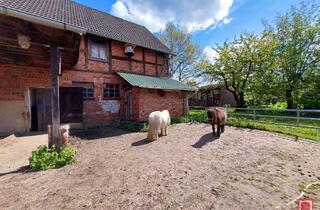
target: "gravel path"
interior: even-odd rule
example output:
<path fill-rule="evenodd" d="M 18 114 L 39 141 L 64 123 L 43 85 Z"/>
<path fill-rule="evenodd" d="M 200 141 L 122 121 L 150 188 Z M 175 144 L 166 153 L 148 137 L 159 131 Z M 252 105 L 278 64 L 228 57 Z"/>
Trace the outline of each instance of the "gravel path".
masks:
<path fill-rule="evenodd" d="M 101 131 L 94 131 L 81 136 L 92 141 L 73 137 L 72 144 L 78 148 L 77 163 L 60 169 L 37 172 L 21 173 L 13 173 L 0 176 L 0 209 L 85 209 L 89 208 L 104 209 L 231 209 L 296 209 L 295 205 L 289 207 L 285 205 L 297 197 L 303 184 L 316 181 L 320 173 L 320 144 L 309 141 L 295 141 L 288 137 L 272 133 L 261 131 L 228 127 L 218 140 L 210 134 L 211 130 L 210 125 L 200 124 L 180 124 L 170 126 L 169 135 L 151 143 L 145 140 L 146 133 L 127 133 L 116 129 Z M 318 209 L 320 202 L 320 188 L 310 190 L 307 195 L 313 197 L 316 201 Z"/>

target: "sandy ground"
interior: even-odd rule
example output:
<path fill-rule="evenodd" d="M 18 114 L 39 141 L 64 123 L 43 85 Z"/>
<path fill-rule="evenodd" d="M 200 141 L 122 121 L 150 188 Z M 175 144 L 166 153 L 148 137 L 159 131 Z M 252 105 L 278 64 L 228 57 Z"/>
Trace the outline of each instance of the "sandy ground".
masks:
<path fill-rule="evenodd" d="M 320 174 L 320 144 L 308 141 L 295 141 L 288 137 L 272 133 L 261 131 L 228 127 L 218 140 L 211 135 L 210 126 L 203 124 L 181 124 L 170 126 L 169 135 L 151 143 L 145 140 L 146 133 L 128 133 L 115 129 L 101 131 L 95 130 L 90 133 L 80 134 L 81 138 L 73 138 L 72 143 L 78 149 L 77 160 L 76 164 L 55 170 L 25 173 L 21 172 L 7 174 L 0 176 L 0 209 L 149 209 L 278 209 L 296 209 L 296 205 L 288 206 L 286 205 L 300 194 L 300 184 L 314 182 Z M 311 190 L 307 195 L 315 199 L 319 209 L 320 197 L 320 188 Z"/>
<path fill-rule="evenodd" d="M 13 171 L 20 170 L 18 169 L 27 165 L 28 165 L 28 158 L 33 150 L 34 150 L 40 145 L 47 144 L 48 139 L 47 135 L 39 132 L 32 133 L 32 135 L 19 137 L 12 135 L 2 139 L 0 139 L 0 174 L 7 173 Z"/>

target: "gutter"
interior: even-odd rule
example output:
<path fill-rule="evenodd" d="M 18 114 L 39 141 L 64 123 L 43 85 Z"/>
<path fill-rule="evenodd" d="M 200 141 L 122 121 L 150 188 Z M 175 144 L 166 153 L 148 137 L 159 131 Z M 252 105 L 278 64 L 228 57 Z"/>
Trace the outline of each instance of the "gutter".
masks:
<path fill-rule="evenodd" d="M 85 34 L 87 33 L 87 29 L 79 27 L 59 21 L 57 21 L 47 18 L 36 16 L 23 12 L 12 9 L 2 6 L 0 6 L 0 14 L 1 14 L 17 18 L 32 22 L 54 28 L 66 30 L 81 34 Z"/>

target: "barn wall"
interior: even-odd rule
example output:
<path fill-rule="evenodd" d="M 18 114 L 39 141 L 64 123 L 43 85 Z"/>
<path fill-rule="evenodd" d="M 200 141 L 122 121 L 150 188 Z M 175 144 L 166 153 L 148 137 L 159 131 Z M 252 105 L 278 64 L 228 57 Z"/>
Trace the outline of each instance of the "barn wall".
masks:
<path fill-rule="evenodd" d="M 143 89 L 133 88 L 136 89 L 133 96 L 135 101 L 134 106 L 134 117 L 140 121 L 147 121 L 149 114 L 154 111 L 162 110 L 167 109 L 172 117 L 177 117 L 182 116 L 187 108 L 186 98 L 186 94 L 182 93 L 179 91 L 165 91 L 165 95 L 161 96 L 158 92 L 158 90 L 148 89 Z"/>
<path fill-rule="evenodd" d="M 27 115 L 24 115 L 25 105 L 25 104 L 24 100 L 0 100 L 0 114 L 1 118 L 0 129 L 0 135 L 5 135 L 9 133 L 12 133 L 24 131 L 28 131 L 29 119 Z"/>
<path fill-rule="evenodd" d="M 124 53 L 124 42 L 112 41 L 106 39 L 106 47 L 107 59 L 102 61 L 89 58 L 89 53 L 91 38 L 90 36 L 83 36 L 77 37 L 76 44 L 79 48 L 79 57 L 73 66 L 71 58 L 78 53 L 72 51 L 72 46 L 65 51 L 62 51 L 63 63 L 63 70 L 60 79 L 60 86 L 73 86 L 78 82 L 85 82 L 92 83 L 94 87 L 94 97 L 90 99 L 84 99 L 83 112 L 84 126 L 104 125 L 116 120 L 124 119 L 125 113 L 125 105 L 124 98 L 125 88 L 128 88 L 128 84 L 115 73 L 118 71 L 124 71 L 133 73 L 144 74 L 155 76 L 168 76 L 168 67 L 166 58 L 160 53 L 137 46 L 135 48 L 135 53 L 130 59 Z M 44 47 L 36 47 L 32 45 L 30 49 L 40 54 L 44 52 L 36 50 L 40 49 L 47 53 L 42 57 L 34 57 L 29 61 L 30 54 L 27 50 L 23 51 L 23 59 L 19 57 L 13 57 L 19 60 L 19 63 L 12 62 L 6 63 L 4 59 L 0 64 L 0 120 L 7 122 L 0 125 L 0 133 L 23 132 L 29 130 L 31 125 L 30 120 L 30 113 L 29 90 L 35 88 L 51 88 L 51 83 L 49 61 L 49 49 Z M 179 93 L 168 93 L 164 98 L 160 98 L 157 94 L 151 94 L 145 90 L 141 90 L 134 88 L 138 100 L 133 99 L 133 102 L 138 111 L 134 116 L 134 120 L 145 120 L 150 111 L 159 108 L 164 108 L 170 106 L 175 107 L 170 110 L 174 115 L 181 115 L 182 111 L 182 101 Z M 120 97 L 115 99 L 103 98 L 103 83 L 120 84 Z M 107 108 L 110 103 L 119 104 L 121 110 L 113 113 Z M 13 48 L 20 49 L 16 41 L 12 39 Z M 164 99 L 168 101 L 159 106 L 158 99 Z M 71 34 L 65 34 L 61 33 L 61 37 L 65 36 L 69 39 Z M 9 27 L 0 27 L 1 30 L 7 30 Z M 11 51 L 7 49 L 6 54 L 10 55 Z M 151 102 L 152 104 L 152 109 L 149 108 Z M 51 34 L 50 29 L 46 33 Z M 36 68 L 33 63 L 37 63 Z M 43 31 L 48 30 L 44 27 Z"/>
<path fill-rule="evenodd" d="M 22 132 L 27 131 L 30 127 L 30 120 L 29 103 L 28 92 L 30 88 L 50 88 L 49 70 L 45 68 L 35 67 L 30 67 L 8 64 L 0 64 L 0 121 L 6 123 L 1 123 L 0 128 L 0 134 L 10 133 L 15 132 Z"/>
<path fill-rule="evenodd" d="M 0 133 L 15 131 L 23 132 L 29 129 L 30 125 L 25 123 L 25 117 L 31 114 L 29 113 L 30 106 L 28 96 L 28 91 L 33 88 L 50 88 L 50 78 L 49 69 L 12 65 L 8 65 L 0 64 L 0 116 L 1 116 L 0 120 L 6 122 L 1 124 L 0 129 Z M 62 76 L 60 76 L 60 86 L 72 86 L 77 82 L 85 82 L 92 83 L 94 87 L 94 98 L 92 99 L 84 100 L 83 112 L 84 124 L 85 126 L 89 126 L 107 124 L 115 120 L 119 120 L 122 113 L 119 112 L 113 113 L 106 111 L 105 107 L 109 99 L 103 98 L 103 84 L 105 83 L 120 84 L 120 98 L 111 99 L 120 105 L 120 110 L 124 110 L 124 99 L 123 80 L 117 75 L 88 72 L 73 70 L 64 70 Z M 31 119 L 28 117 L 27 121 Z M 12 110 L 10 109 L 12 104 Z"/>
<path fill-rule="evenodd" d="M 84 99 L 83 113 L 84 125 L 89 127 L 91 126 L 108 124 L 112 121 L 116 120 L 120 120 L 122 114 L 120 111 L 116 113 L 108 112 L 105 108 L 110 100 L 111 100 L 115 103 L 119 103 L 121 112 L 124 108 L 124 93 L 123 86 L 124 88 L 124 83 L 120 77 L 116 75 L 109 74 L 105 74 L 89 72 L 85 72 L 70 70 L 68 70 L 63 72 L 62 76 L 60 78 L 60 86 L 71 86 L 75 83 L 79 82 L 83 82 L 92 83 L 94 87 L 94 98 L 90 99 Z M 104 83 L 119 84 L 120 86 L 120 98 L 113 99 L 108 99 L 103 97 L 103 87 Z"/>
<path fill-rule="evenodd" d="M 80 43 L 79 56 L 79 60 L 74 69 L 81 70 L 98 72 L 103 73 L 113 73 L 119 71 L 150 75 L 153 76 L 167 76 L 169 75 L 167 62 L 165 57 L 158 54 L 154 51 L 137 46 L 134 50 L 134 55 L 129 59 L 127 55 L 124 54 L 125 43 L 117 41 L 112 41 L 106 40 L 106 45 L 107 59 L 103 61 L 99 60 L 91 59 L 89 55 L 90 43 L 91 43 L 90 38 L 82 37 Z M 111 58 L 110 60 L 109 46 L 111 44 Z M 111 60 L 111 66 L 109 65 Z"/>

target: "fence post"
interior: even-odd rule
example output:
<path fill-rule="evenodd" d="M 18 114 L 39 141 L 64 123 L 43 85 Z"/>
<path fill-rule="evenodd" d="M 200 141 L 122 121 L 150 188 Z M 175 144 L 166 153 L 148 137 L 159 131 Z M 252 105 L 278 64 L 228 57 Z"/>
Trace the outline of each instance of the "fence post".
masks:
<path fill-rule="evenodd" d="M 297 119 L 296 124 L 299 125 L 300 119 L 299 120 L 300 116 L 300 110 L 298 108 L 296 112 L 297 112 Z"/>
<path fill-rule="evenodd" d="M 254 119 L 252 120 L 256 121 L 256 109 L 254 107 L 253 112 L 254 110 L 254 116 L 253 117 Z"/>

